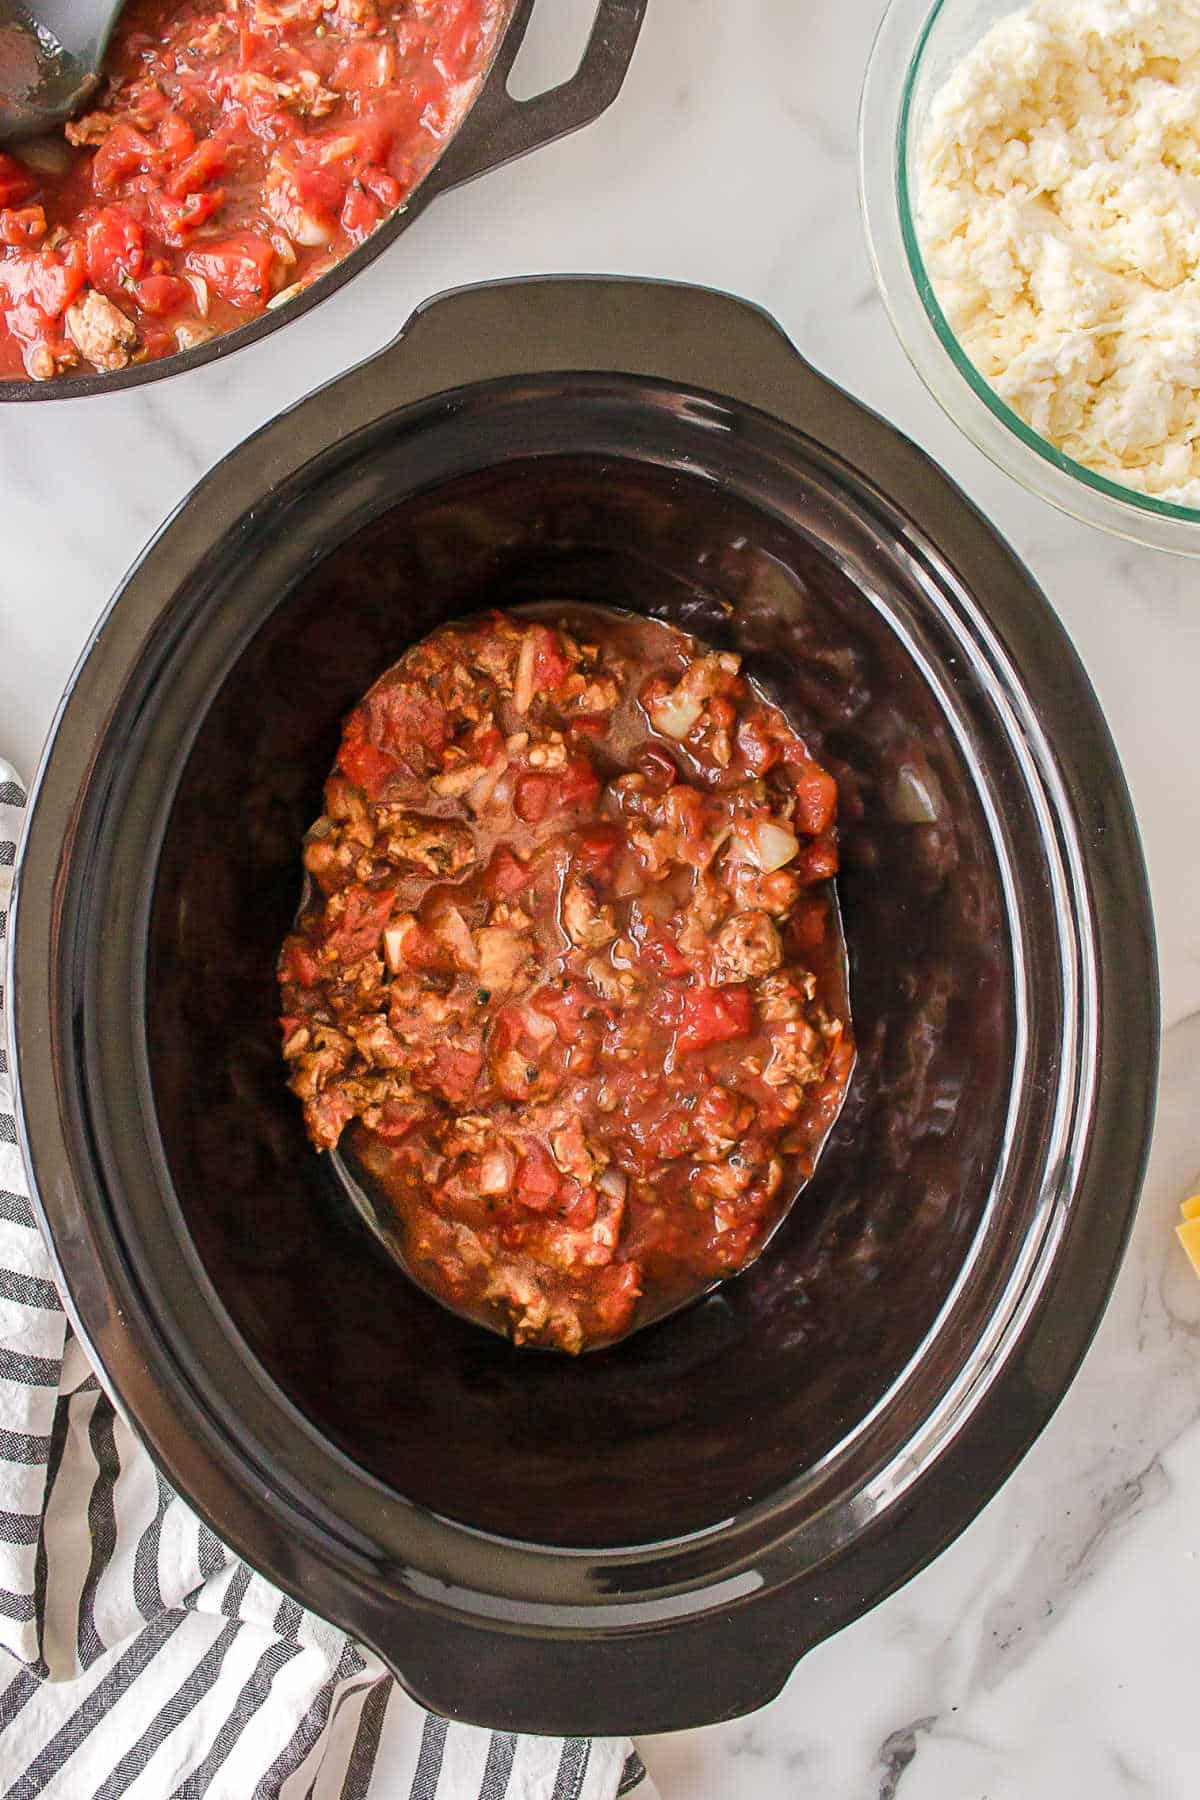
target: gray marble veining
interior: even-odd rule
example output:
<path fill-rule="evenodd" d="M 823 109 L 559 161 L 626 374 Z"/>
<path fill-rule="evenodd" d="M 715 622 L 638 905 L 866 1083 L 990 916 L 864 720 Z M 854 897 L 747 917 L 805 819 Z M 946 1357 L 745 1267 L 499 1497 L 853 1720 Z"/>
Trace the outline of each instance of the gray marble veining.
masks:
<path fill-rule="evenodd" d="M 636 272 L 690 279 L 741 292 L 768 307 L 811 360 L 909 432 L 945 465 L 1027 559 L 1069 628 L 1112 724 L 1142 823 L 1159 922 L 1166 1033 L 1157 1142 L 1143 1206 L 1113 1302 L 1068 1399 L 1016 1474 L 959 1541 L 916 1581 L 803 1663 L 780 1698 L 752 1719 L 641 1744 L 663 1800 L 1188 1800 L 1200 1793 L 1200 1743 L 1195 1726 L 1200 1579 L 1200 1294 L 1171 1233 L 1179 1200 L 1200 1182 L 1200 797 L 1195 700 L 1200 659 L 1200 569 L 1090 533 L 1026 496 L 968 445 L 925 394 L 891 335 L 871 282 L 857 212 L 854 143 L 858 85 L 880 1 L 652 0 L 643 42 L 620 103 L 598 126 L 440 202 L 383 258 L 326 306 L 229 363 L 109 401 L 8 409 L 0 423 L 0 750 L 31 769 L 60 691 L 116 584 L 147 538 L 205 469 L 267 418 L 388 341 L 422 297 L 465 281 L 543 270 Z M 577 42 L 581 7 L 541 0 L 536 38 L 521 73 L 526 92 L 559 70 L 568 35 Z"/>

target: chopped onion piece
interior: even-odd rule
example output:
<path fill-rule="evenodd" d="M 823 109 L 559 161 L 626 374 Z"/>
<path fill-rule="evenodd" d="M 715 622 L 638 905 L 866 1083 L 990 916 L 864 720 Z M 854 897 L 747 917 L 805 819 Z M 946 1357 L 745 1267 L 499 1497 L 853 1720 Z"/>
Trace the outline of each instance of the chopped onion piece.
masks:
<path fill-rule="evenodd" d="M 403 927 L 392 926 L 384 929 L 383 938 L 387 965 L 391 974 L 398 974 L 404 966 L 404 959 L 402 951 L 402 943 L 405 932 Z"/>
<path fill-rule="evenodd" d="M 624 1201 L 627 1191 L 627 1177 L 619 1170 L 609 1165 L 598 1177 L 595 1185 L 600 1192 L 615 1200 Z"/>
<path fill-rule="evenodd" d="M 684 740 L 698 721 L 703 711 L 703 700 L 693 695 L 681 694 L 678 687 L 650 706 L 652 722 L 656 729 L 665 735 L 679 741 Z"/>
<path fill-rule="evenodd" d="M 457 797 L 473 787 L 484 772 L 483 765 L 476 763 L 463 763 L 432 778 L 430 784 L 433 791 L 441 797 Z"/>
<path fill-rule="evenodd" d="M 760 867 L 766 872 L 771 872 L 782 867 L 796 855 L 800 847 L 799 840 L 792 832 L 770 820 L 755 825 L 751 833 L 757 848 Z"/>
<path fill-rule="evenodd" d="M 518 713 L 525 714 L 531 705 L 534 695 L 534 667 L 536 651 L 536 640 L 531 632 L 523 636 L 514 679 L 513 704 Z"/>
<path fill-rule="evenodd" d="M 279 229 L 273 229 L 268 232 L 269 239 L 276 255 L 282 264 L 288 267 L 294 266 L 297 260 L 296 251 L 286 233 Z"/>
<path fill-rule="evenodd" d="M 210 341 L 216 334 L 214 328 L 202 323 L 186 323 L 176 327 L 175 334 L 177 346 L 180 351 L 185 351 Z"/>
<path fill-rule="evenodd" d="M 625 1175 L 610 1167 L 601 1174 L 596 1183 L 598 1201 L 596 1217 L 592 1230 L 594 1241 L 613 1250 L 618 1244 L 625 1205 L 627 1186 Z"/>
<path fill-rule="evenodd" d="M 731 840 L 731 852 L 740 860 L 749 862 L 763 871 L 769 873 L 781 868 L 796 855 L 800 847 L 799 841 L 793 833 L 774 821 L 767 820 L 754 823 L 747 832 L 735 833 Z"/>
<path fill-rule="evenodd" d="M 522 1016 L 524 1029 L 529 1037 L 537 1044 L 544 1044 L 557 1035 L 557 1028 L 553 1020 L 533 1006 L 524 1007 Z"/>
<path fill-rule="evenodd" d="M 502 757 L 479 777 L 466 795 L 467 804 L 478 814 L 492 798 L 499 783 L 509 766 L 507 757 Z"/>
<path fill-rule="evenodd" d="M 185 270 L 182 277 L 190 287 L 193 293 L 197 309 L 202 318 L 207 318 L 210 308 L 210 292 L 208 283 L 203 275 Z"/>
<path fill-rule="evenodd" d="M 936 824 L 938 813 L 931 780 L 927 782 L 913 765 L 905 763 L 900 766 L 896 777 L 892 805 L 893 816 L 900 822 L 908 824 Z"/>
<path fill-rule="evenodd" d="M 309 284 L 307 281 L 300 281 L 289 285 L 276 293 L 272 297 L 267 303 L 267 310 L 276 310 L 304 291 Z"/>
<path fill-rule="evenodd" d="M 469 928 L 462 914 L 456 906 L 448 905 L 437 922 L 437 933 L 463 967 L 474 968 L 478 966 L 479 956 Z"/>
<path fill-rule="evenodd" d="M 514 1163 L 510 1152 L 503 1147 L 496 1147 L 485 1153 L 480 1162 L 478 1183 L 480 1194 L 487 1195 L 506 1193 L 510 1189 L 514 1172 Z"/>

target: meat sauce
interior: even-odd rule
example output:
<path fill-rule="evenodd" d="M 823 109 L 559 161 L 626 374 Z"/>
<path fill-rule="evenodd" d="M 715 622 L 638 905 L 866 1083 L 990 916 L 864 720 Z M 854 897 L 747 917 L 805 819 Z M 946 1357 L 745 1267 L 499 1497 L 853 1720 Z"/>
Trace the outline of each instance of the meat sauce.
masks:
<path fill-rule="evenodd" d="M 444 1302 L 525 1342 L 575 1352 L 615 1338 L 752 1260 L 813 1164 L 842 1102 L 853 1064 L 842 947 L 831 881 L 837 867 L 834 782 L 727 655 L 660 624 L 588 606 L 482 618 L 445 628 L 407 652 L 348 717 L 321 815 L 305 839 L 306 899 L 279 961 L 284 1055 L 315 1146 L 332 1150 L 348 1125 L 355 1161 L 393 1207 L 409 1270 Z"/>
<path fill-rule="evenodd" d="M 440 152 L 469 103 L 487 64 L 502 14 L 495 0 L 134 0 L 124 8 L 105 59 L 103 87 L 93 110 L 56 135 L 0 156 L 0 375 L 49 379 L 65 370 L 113 370 L 187 349 L 281 304 L 340 260 L 404 202 Z"/>

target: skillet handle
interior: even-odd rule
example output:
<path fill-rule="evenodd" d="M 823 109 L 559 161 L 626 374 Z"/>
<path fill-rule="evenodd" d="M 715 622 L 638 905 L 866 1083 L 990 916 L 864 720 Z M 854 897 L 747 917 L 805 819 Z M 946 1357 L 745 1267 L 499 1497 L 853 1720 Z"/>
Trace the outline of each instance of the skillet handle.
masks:
<path fill-rule="evenodd" d="M 619 93 L 636 47 L 648 0 L 600 0 L 591 33 L 577 71 L 568 80 L 526 101 L 517 101 L 508 91 L 507 80 L 525 35 L 535 0 L 521 0 L 488 78 L 466 120 L 432 174 L 429 186 L 440 192 L 459 185 L 594 121 L 610 106 Z"/>

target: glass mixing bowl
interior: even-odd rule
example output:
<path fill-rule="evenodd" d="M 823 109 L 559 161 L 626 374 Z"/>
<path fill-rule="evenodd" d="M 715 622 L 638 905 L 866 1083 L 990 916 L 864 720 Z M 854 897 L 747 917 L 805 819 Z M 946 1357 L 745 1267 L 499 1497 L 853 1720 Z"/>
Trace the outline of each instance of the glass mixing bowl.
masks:
<path fill-rule="evenodd" d="M 1029 490 L 1072 516 L 1130 540 L 1181 554 L 1200 556 L 1200 510 L 1153 498 L 1110 480 L 1069 457 L 1035 432 L 999 397 L 960 346 L 937 299 L 923 260 L 915 226 L 915 153 L 931 101 L 956 66 L 996 20 L 1017 9 L 1011 0 L 912 0 L 891 0 L 880 26 L 865 76 L 859 120 L 861 196 L 869 249 L 880 291 L 899 339 L 922 380 L 956 424 L 995 463 Z"/>

